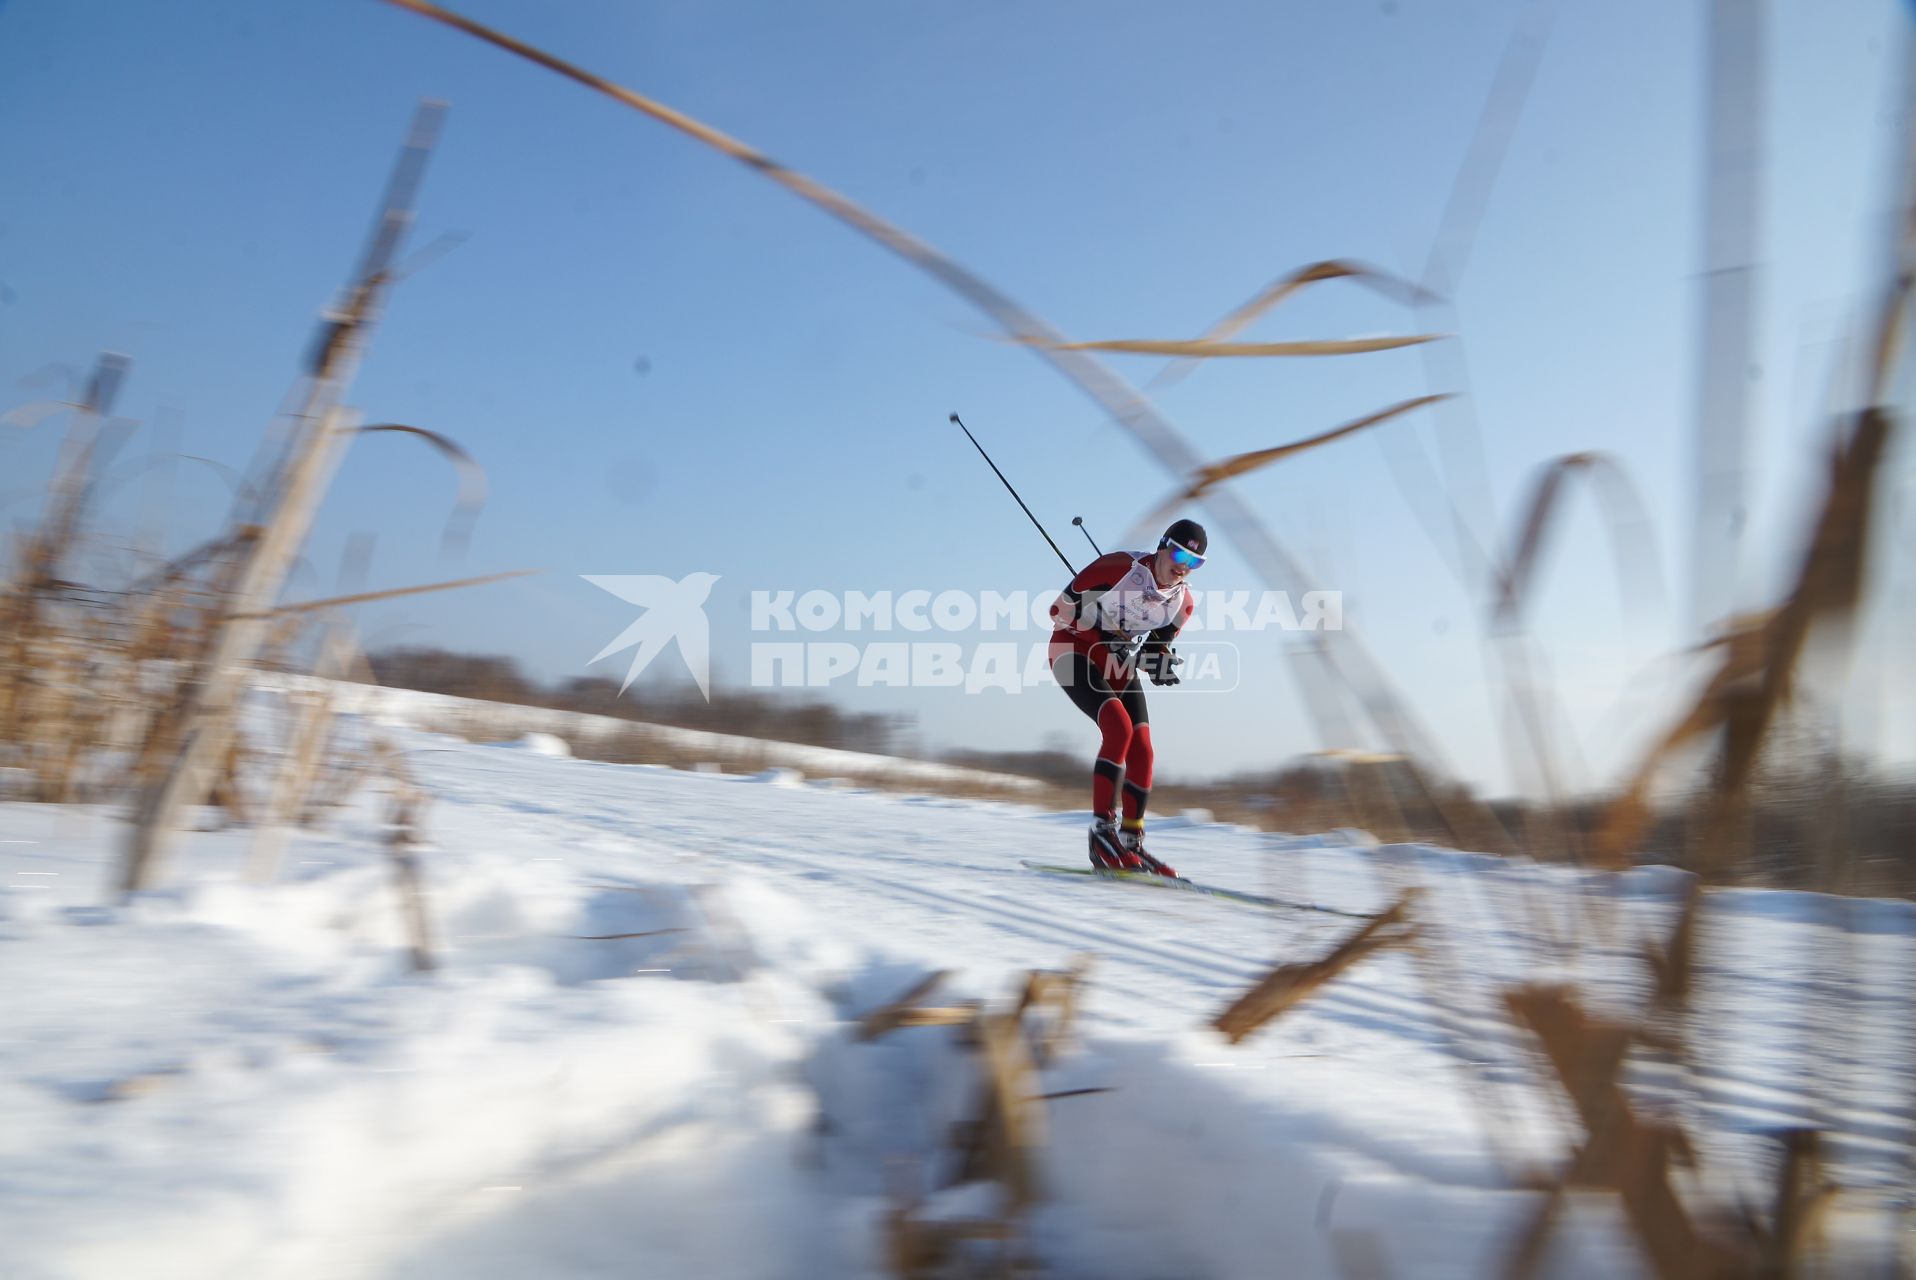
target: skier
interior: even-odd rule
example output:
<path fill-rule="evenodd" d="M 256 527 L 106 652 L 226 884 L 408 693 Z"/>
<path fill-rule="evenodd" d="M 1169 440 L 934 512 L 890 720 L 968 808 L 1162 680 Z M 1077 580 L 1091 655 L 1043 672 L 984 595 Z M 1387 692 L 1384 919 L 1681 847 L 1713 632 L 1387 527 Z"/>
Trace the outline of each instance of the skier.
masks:
<path fill-rule="evenodd" d="M 1154 552 L 1114 552 L 1101 556 L 1077 574 L 1051 607 L 1055 630 L 1048 649 L 1053 673 L 1073 703 L 1097 724 L 1103 738 L 1093 771 L 1093 820 L 1089 833 L 1090 862 L 1098 868 L 1145 871 L 1173 878 L 1175 871 L 1143 849 L 1143 831 L 1154 760 L 1145 694 L 1135 674 L 1141 669 L 1159 687 L 1179 684 L 1172 642 L 1195 609 L 1195 596 L 1184 579 L 1204 561 L 1208 538 L 1197 522 L 1181 518 L 1166 530 Z M 1122 825 L 1114 801 L 1122 780 Z M 1144 641 L 1135 656 L 1131 646 L 1141 636 Z"/>

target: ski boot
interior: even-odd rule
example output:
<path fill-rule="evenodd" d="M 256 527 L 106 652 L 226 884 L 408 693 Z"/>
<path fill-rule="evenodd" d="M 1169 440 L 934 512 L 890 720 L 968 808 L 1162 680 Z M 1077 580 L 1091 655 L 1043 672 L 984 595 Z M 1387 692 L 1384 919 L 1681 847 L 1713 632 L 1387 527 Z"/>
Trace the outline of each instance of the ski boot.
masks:
<path fill-rule="evenodd" d="M 1118 832 L 1118 845 L 1135 859 L 1142 870 L 1168 878 L 1179 878 L 1173 868 L 1145 851 L 1143 844 L 1143 831 L 1141 826 L 1137 828 L 1126 827 Z"/>
<path fill-rule="evenodd" d="M 1103 870 L 1147 871 L 1146 864 L 1133 852 L 1126 848 L 1116 824 L 1110 817 L 1102 816 L 1094 819 L 1089 830 L 1089 857 L 1093 867 Z"/>

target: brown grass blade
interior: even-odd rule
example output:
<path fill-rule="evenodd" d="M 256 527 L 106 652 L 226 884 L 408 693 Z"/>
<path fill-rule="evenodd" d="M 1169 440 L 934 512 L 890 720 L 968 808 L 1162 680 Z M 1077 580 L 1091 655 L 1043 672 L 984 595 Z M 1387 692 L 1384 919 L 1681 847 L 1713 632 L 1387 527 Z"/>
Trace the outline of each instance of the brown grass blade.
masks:
<path fill-rule="evenodd" d="M 1649 752 L 1618 799 L 1607 810 L 1597 836 L 1597 851 L 1610 865 L 1621 865 L 1640 837 L 1649 817 L 1648 792 L 1658 768 L 1681 746 L 1715 729 L 1724 729 L 1712 816 L 1706 827 L 1705 863 L 1714 863 L 1728 819 L 1745 786 L 1774 713 L 1791 694 L 1796 666 L 1816 621 L 1843 616 L 1854 608 L 1861 590 L 1874 492 L 1873 479 L 1887 445 L 1890 419 L 1882 409 L 1868 409 L 1858 416 L 1853 433 L 1837 442 L 1832 453 L 1830 487 L 1793 589 L 1780 607 L 1724 638 L 1720 665 L 1693 707 Z"/>
<path fill-rule="evenodd" d="M 1205 465 L 1198 474 L 1199 492 L 1223 481 L 1305 452 L 1389 420 L 1418 408 L 1450 398 L 1447 394 L 1429 394 L 1409 399 L 1312 437 L 1267 449 L 1250 452 Z"/>
<path fill-rule="evenodd" d="M 453 516 L 449 519 L 443 541 L 446 550 L 463 550 L 478 512 L 487 497 L 487 480 L 483 469 L 467 450 L 446 435 L 427 429 L 398 423 L 388 423 L 359 428 L 361 434 L 384 433 L 404 433 L 423 439 L 434 447 L 454 466 L 459 478 L 459 491 Z"/>
<path fill-rule="evenodd" d="M 1310 284 L 1333 279 L 1349 279 L 1410 305 L 1432 300 L 1433 295 L 1419 286 L 1371 266 L 1346 260 L 1328 260 L 1310 264 L 1274 281 L 1248 302 L 1222 319 L 1203 336 L 1209 341 L 1227 339 Z"/>
<path fill-rule="evenodd" d="M 11 426 L 29 430 L 48 418 L 60 412 L 80 409 L 85 406 L 75 402 L 46 400 L 29 403 L 0 414 L 0 426 Z"/>
<path fill-rule="evenodd" d="M 1314 357 L 1369 353 L 1413 346 L 1437 340 L 1444 336 L 1438 333 L 1370 338 L 1312 340 L 1254 343 L 1220 341 L 1131 339 L 1077 342 L 1056 342 L 1025 335 L 1014 336 L 1011 340 L 1024 345 L 1046 347 L 1052 350 L 1172 356 L 1189 359 L 1264 357 Z"/>
<path fill-rule="evenodd" d="M 1204 465 L 1197 469 L 1190 484 L 1174 493 L 1133 525 L 1130 536 L 1135 541 L 1147 530 L 1161 526 L 1177 508 L 1200 497 L 1221 482 L 1321 446 L 1424 406 L 1448 398 L 1445 393 L 1415 397 L 1314 436 L 1271 448 L 1249 452 Z"/>
<path fill-rule="evenodd" d="M 270 610 L 232 615 L 233 620 L 273 618 L 354 604 L 481 585 L 535 574 L 543 571 L 534 569 L 524 569 L 431 584 L 358 593 L 321 600 L 279 606 Z"/>
<path fill-rule="evenodd" d="M 900 995 L 861 1018 L 858 1034 L 859 1040 L 870 1040 L 902 1025 L 902 1019 L 914 1009 L 950 976 L 950 970 L 935 970 L 926 974 Z"/>
<path fill-rule="evenodd" d="M 1310 264 L 1274 281 L 1250 300 L 1220 320 L 1201 336 L 1202 340 L 1215 342 L 1229 339 L 1288 298 L 1311 284 L 1332 279 L 1349 279 L 1414 306 L 1434 297 L 1418 286 L 1370 266 L 1345 260 L 1327 260 Z M 1196 367 L 1196 360 L 1180 359 L 1163 369 L 1146 384 L 1146 390 L 1163 390 L 1173 385 Z"/>
<path fill-rule="evenodd" d="M 1348 968 L 1374 952 L 1406 942 L 1417 932 L 1410 914 L 1418 892 L 1408 889 L 1387 909 L 1361 926 L 1318 960 L 1279 964 L 1213 1018 L 1212 1025 L 1234 1045 L 1299 1003 Z"/>
<path fill-rule="evenodd" d="M 1532 492 L 1509 565 L 1499 574 L 1498 593 L 1492 612 L 1493 622 L 1508 626 L 1516 624 L 1528 597 L 1536 567 L 1570 476 L 1583 473 L 1591 478 L 1609 526 L 1624 611 L 1630 610 L 1632 573 L 1642 571 L 1655 583 L 1655 554 L 1647 515 L 1635 488 L 1620 464 L 1604 453 L 1580 452 L 1562 456 L 1545 464 Z M 1659 586 L 1653 593 L 1662 596 Z"/>

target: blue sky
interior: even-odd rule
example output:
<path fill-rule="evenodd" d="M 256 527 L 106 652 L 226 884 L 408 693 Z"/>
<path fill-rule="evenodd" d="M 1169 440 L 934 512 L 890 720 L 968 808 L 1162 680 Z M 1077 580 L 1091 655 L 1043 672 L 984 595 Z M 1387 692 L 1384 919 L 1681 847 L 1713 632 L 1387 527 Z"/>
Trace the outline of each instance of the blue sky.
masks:
<path fill-rule="evenodd" d="M 437 96 L 451 108 L 420 199 L 416 248 L 449 231 L 466 238 L 396 291 L 352 397 L 370 421 L 410 422 L 455 436 L 486 466 L 492 495 L 463 558 L 439 555 L 452 474 L 414 441 L 382 437 L 354 446 L 320 520 L 299 594 L 330 593 L 347 538 L 375 532 L 374 587 L 531 566 L 535 579 L 364 610 L 368 639 L 512 654 L 544 678 L 575 674 L 632 613 L 577 575 L 711 572 L 715 677 L 747 678 L 745 601 L 751 589 L 1055 590 L 1063 571 L 945 416 L 958 409 L 1074 559 L 1077 514 L 1109 545 L 1171 480 L 1080 394 L 931 280 L 736 164 L 608 100 L 448 29 L 371 0 L 299 5 L 10 0 L 0 14 L 0 408 L 61 391 L 21 381 L 115 348 L 136 361 L 119 411 L 173 427 L 182 450 L 242 467 L 287 391 L 315 320 L 355 258 L 414 102 Z M 714 4 L 469 0 L 462 11 L 727 130 L 937 246 L 1076 338 L 1192 337 L 1283 270 L 1333 256 L 1418 275 L 1520 4 Z M 1681 621 L 1691 484 L 1703 85 L 1703 6 L 1627 0 L 1561 12 L 1454 298 L 1494 492 L 1481 517 L 1505 530 L 1534 467 L 1572 449 L 1603 448 L 1622 458 L 1656 516 L 1670 607 L 1620 613 L 1601 524 L 1580 498 L 1551 559 L 1537 627 L 1594 780 L 1611 776 L 1672 696 L 1663 655 L 1692 638 Z M 1906 17 L 1891 0 L 1773 6 L 1754 439 L 1757 502 L 1743 600 L 1773 589 L 1815 484 L 1824 405 L 1841 338 L 1860 321 L 1884 256 L 1891 107 Z M 1414 517 L 1393 470 L 1435 449 L 1427 413 L 1246 479 L 1240 490 L 1326 586 L 1469 778 L 1498 791 L 1510 785 L 1476 606 Z M 1160 406 L 1209 455 L 1290 441 L 1430 389 L 1415 350 L 1324 360 L 1211 362 L 1164 395 Z M 1275 644 L 1249 649 L 1237 694 L 1154 698 L 1162 771 L 1184 777 L 1268 765 L 1319 743 Z M 842 689 L 847 706 L 914 713 L 927 746 L 1092 748 L 1091 730 L 1058 694 Z M 1907 449 L 1884 484 L 1898 508 L 1866 640 L 1860 745 L 1911 754 L 1908 668 L 1887 658 L 1911 618 Z M 1403 307 L 1329 283 L 1270 315 L 1245 336 L 1270 340 L 1410 331 Z M 0 435 L 0 518 L 30 515 L 58 442 L 49 427 Z M 186 546 L 217 526 L 226 497 L 211 473 L 186 468 L 171 482 L 171 545 Z M 1260 587 L 1232 547 L 1219 544 L 1199 587 Z M 1140 385 L 1161 362 L 1129 357 L 1117 369 Z M 163 430 L 135 438 L 128 460 L 162 445 Z M 107 523 L 131 528 L 132 496 Z"/>

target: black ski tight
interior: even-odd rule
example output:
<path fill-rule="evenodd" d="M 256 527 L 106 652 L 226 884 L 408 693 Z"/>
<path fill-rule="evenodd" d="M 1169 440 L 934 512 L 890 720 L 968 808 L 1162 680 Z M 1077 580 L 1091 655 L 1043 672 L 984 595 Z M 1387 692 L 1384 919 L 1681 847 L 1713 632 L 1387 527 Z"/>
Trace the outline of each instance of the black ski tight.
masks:
<path fill-rule="evenodd" d="M 1073 648 L 1056 653 L 1051 661 L 1054 675 L 1072 702 L 1098 725 L 1102 740 L 1093 775 L 1093 812 L 1106 815 L 1114 814 L 1120 779 L 1123 784 L 1123 809 L 1125 818 L 1142 822 L 1152 780 L 1154 759 L 1147 705 L 1141 683 L 1135 677 L 1121 690 L 1114 689 L 1102 671 L 1083 653 Z"/>

